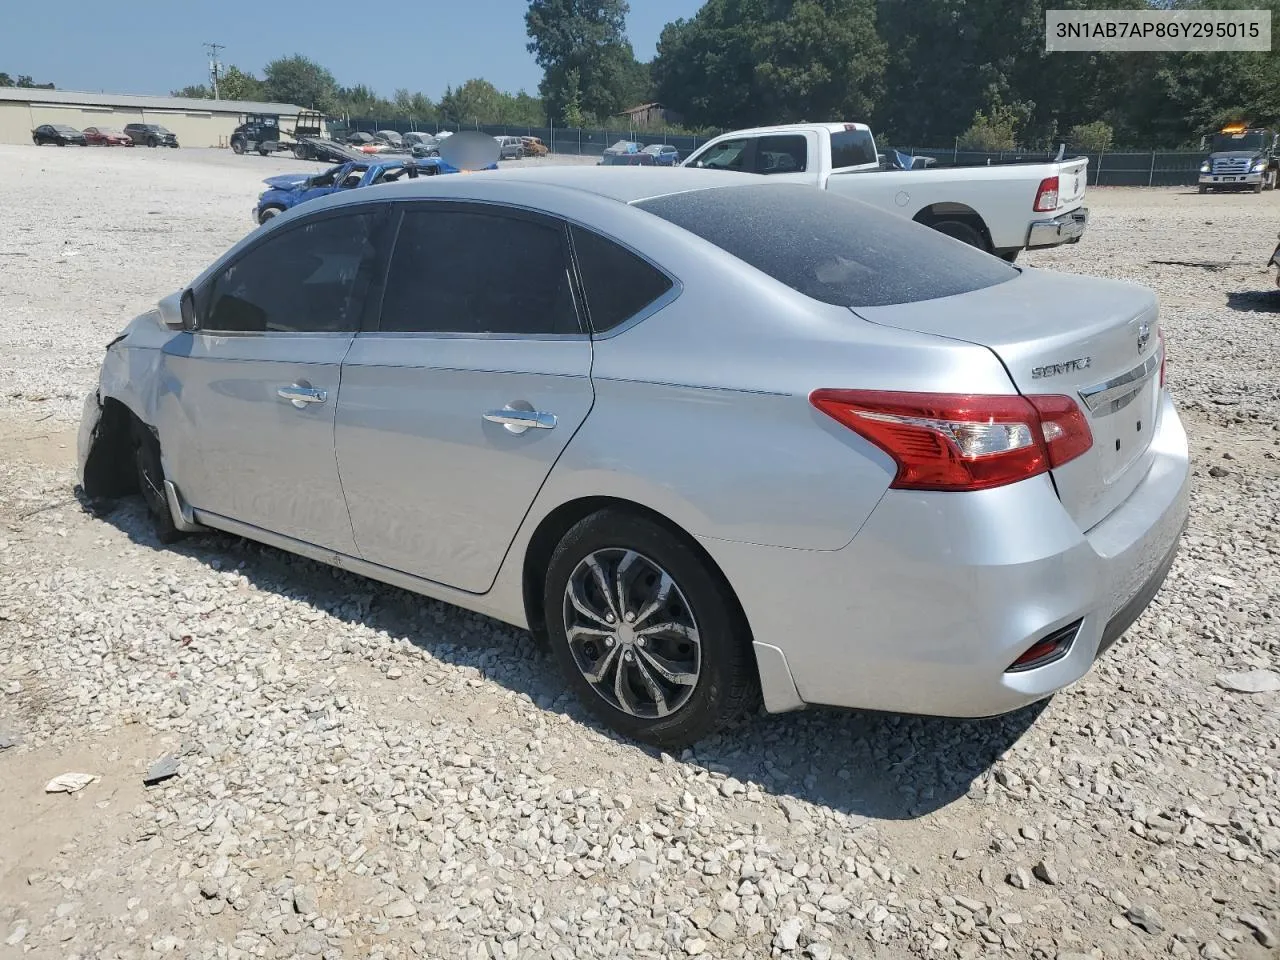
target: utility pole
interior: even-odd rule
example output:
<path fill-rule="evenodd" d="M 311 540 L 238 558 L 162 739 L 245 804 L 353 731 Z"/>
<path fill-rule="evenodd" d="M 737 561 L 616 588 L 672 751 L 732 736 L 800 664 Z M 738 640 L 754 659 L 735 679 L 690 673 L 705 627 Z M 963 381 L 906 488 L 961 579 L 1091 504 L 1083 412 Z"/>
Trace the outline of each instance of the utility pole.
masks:
<path fill-rule="evenodd" d="M 219 99 L 218 79 L 220 70 L 222 65 L 218 60 L 218 51 L 225 48 L 225 45 L 213 42 L 207 42 L 202 45 L 208 50 L 209 56 L 210 73 L 212 83 L 213 99 Z"/>

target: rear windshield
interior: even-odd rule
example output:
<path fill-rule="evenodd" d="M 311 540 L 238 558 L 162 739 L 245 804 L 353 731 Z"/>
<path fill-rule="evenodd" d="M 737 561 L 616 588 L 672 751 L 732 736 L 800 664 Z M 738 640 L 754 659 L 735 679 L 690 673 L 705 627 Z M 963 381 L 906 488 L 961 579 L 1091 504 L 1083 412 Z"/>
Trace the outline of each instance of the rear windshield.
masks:
<path fill-rule="evenodd" d="M 832 169 L 836 169 L 878 162 L 873 138 L 868 131 L 853 130 L 831 134 Z"/>
<path fill-rule="evenodd" d="M 820 301 L 850 307 L 870 307 L 922 301 L 970 292 L 1013 279 L 1019 272 L 999 259 L 908 220 L 815 187 L 797 184 L 759 184 L 689 191 L 642 201 L 635 205 L 710 242 L 794 290 Z"/>

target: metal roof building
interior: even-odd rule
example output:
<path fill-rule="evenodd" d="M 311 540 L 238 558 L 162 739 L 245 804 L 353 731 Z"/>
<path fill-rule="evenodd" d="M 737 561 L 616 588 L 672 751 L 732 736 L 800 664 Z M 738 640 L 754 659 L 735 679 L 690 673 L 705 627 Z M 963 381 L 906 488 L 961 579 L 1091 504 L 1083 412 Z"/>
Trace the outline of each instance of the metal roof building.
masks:
<path fill-rule="evenodd" d="M 33 128 L 43 124 L 65 124 L 80 129 L 90 126 L 121 128 L 129 123 L 157 123 L 174 132 L 183 146 L 224 146 L 244 113 L 279 115 L 282 122 L 294 120 L 301 108 L 291 104 L 100 93 L 32 88 L 0 87 L 0 143 L 30 143 Z"/>

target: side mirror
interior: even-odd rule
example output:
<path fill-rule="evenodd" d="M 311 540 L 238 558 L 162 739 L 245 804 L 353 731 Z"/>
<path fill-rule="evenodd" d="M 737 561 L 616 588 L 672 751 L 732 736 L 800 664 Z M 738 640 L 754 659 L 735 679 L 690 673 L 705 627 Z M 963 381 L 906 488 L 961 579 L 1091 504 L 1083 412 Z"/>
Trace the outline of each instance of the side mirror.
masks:
<path fill-rule="evenodd" d="M 181 324 L 183 330 L 188 331 L 193 331 L 197 328 L 194 295 L 191 289 L 186 289 L 182 294 L 180 302 Z"/>
<path fill-rule="evenodd" d="M 175 293 L 162 298 L 158 303 L 158 309 L 163 323 L 171 330 L 181 330 L 185 328 L 184 321 L 184 310 L 181 302 L 183 294 Z"/>

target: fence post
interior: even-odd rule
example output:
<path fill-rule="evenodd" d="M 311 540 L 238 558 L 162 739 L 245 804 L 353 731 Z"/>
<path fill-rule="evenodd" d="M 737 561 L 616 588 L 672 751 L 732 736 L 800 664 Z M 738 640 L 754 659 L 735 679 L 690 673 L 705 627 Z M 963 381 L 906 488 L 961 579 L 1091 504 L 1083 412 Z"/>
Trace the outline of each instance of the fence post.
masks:
<path fill-rule="evenodd" d="M 1095 186 L 1100 185 L 1100 177 L 1102 166 L 1104 151 L 1099 150 L 1098 165 L 1095 178 Z"/>
<path fill-rule="evenodd" d="M 550 138 L 551 142 L 549 146 L 549 153 L 553 155 L 555 154 L 554 125 L 554 119 L 550 117 Z"/>
<path fill-rule="evenodd" d="M 953 151 L 953 166 L 958 162 L 958 137 L 954 140 Z"/>
<path fill-rule="evenodd" d="M 1155 158 L 1155 150 L 1152 149 L 1151 164 L 1149 175 L 1149 180 L 1148 185 L 1149 187 L 1153 185 Z"/>
<path fill-rule="evenodd" d="M 578 148 L 579 146 L 578 155 L 581 156 L 582 154 L 582 129 L 580 125 L 578 128 Z"/>

